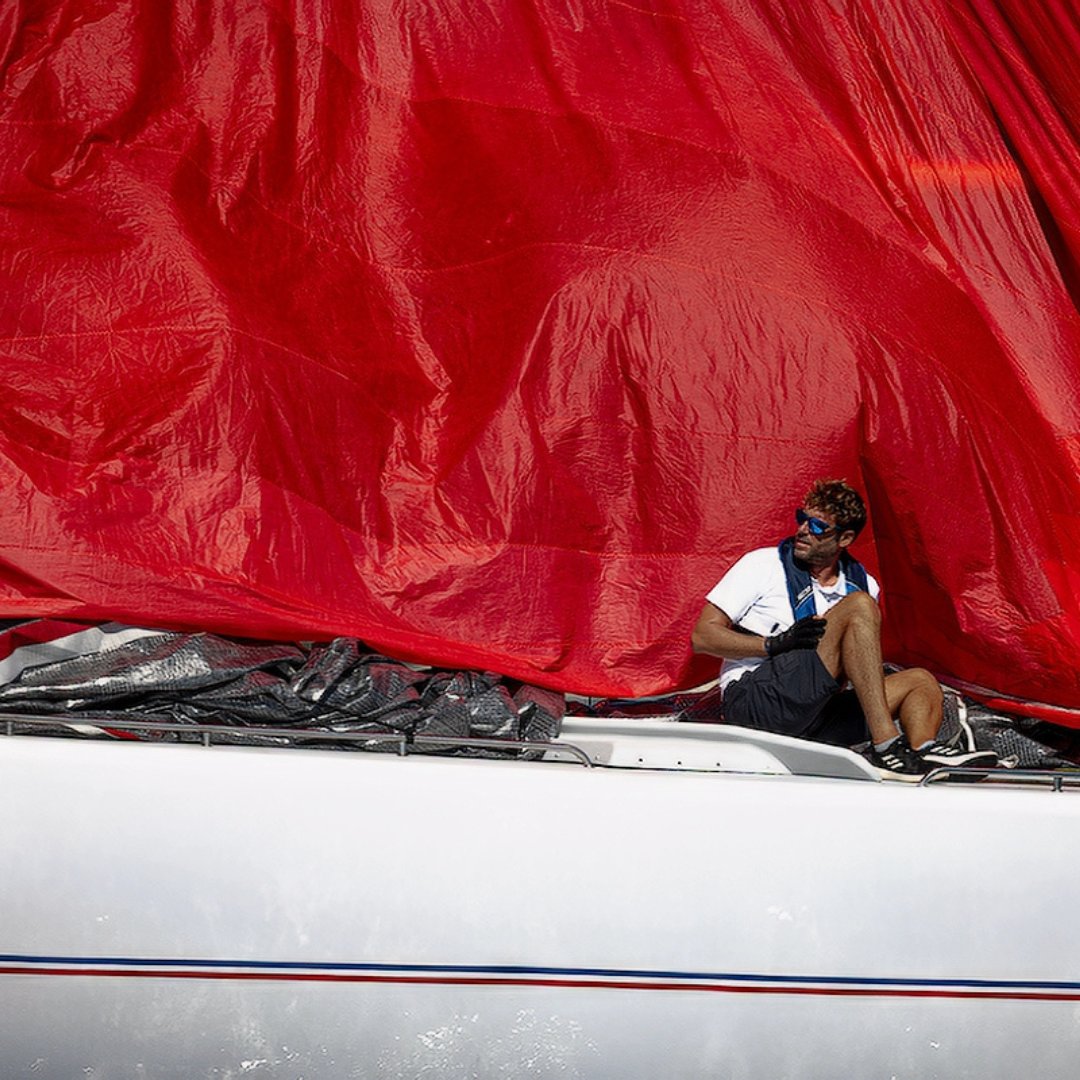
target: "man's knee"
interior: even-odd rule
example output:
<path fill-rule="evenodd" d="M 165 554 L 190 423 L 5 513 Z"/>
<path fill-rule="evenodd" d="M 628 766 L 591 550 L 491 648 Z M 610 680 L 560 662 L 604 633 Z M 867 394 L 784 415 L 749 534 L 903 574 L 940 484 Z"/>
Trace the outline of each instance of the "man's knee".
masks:
<path fill-rule="evenodd" d="M 910 669 L 910 674 L 919 690 L 931 697 L 942 700 L 944 695 L 941 685 L 934 675 L 925 668 Z"/>
<path fill-rule="evenodd" d="M 889 699 L 898 709 L 905 699 L 913 696 L 933 707 L 939 706 L 943 700 L 943 691 L 939 682 L 928 670 L 920 668 L 906 668 L 886 676 L 886 691 Z"/>
<path fill-rule="evenodd" d="M 876 627 L 881 625 L 881 617 L 880 608 L 874 599 L 867 592 L 857 591 L 849 594 L 836 604 L 829 612 L 826 617 L 831 617 L 846 622 L 855 620 L 865 623 L 870 623 Z"/>

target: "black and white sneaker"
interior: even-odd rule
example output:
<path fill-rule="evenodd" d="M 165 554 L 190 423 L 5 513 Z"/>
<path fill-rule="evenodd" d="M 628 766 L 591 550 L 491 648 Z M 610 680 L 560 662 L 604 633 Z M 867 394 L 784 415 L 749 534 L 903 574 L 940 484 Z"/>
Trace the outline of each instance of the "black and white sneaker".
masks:
<path fill-rule="evenodd" d="M 867 752 L 867 758 L 878 771 L 882 778 L 907 782 L 919 782 L 933 766 L 926 762 L 910 746 L 905 736 L 901 735 L 883 750 L 879 751 L 871 745 Z"/>
<path fill-rule="evenodd" d="M 960 768 L 964 767 L 986 769 L 995 767 L 998 763 L 998 754 L 989 750 L 968 749 L 961 745 L 949 745 L 936 741 L 917 752 L 929 768 L 949 767 Z"/>

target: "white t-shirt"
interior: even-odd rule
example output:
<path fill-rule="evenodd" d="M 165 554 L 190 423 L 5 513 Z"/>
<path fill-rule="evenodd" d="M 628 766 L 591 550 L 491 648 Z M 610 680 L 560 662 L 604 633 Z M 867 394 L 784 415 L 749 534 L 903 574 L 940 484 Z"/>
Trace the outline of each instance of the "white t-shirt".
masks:
<path fill-rule="evenodd" d="M 707 600 L 726 614 L 737 625 L 755 634 L 767 637 L 791 626 L 794 620 L 783 565 L 777 547 L 755 549 L 739 559 L 707 596 Z M 813 581 L 816 614 L 822 615 L 847 594 L 846 577 L 841 569 L 837 582 L 825 588 Z M 722 689 L 762 663 L 762 658 L 753 657 L 741 659 L 725 659 L 721 670 L 720 685 Z M 875 601 L 879 599 L 880 589 L 877 580 L 867 573 L 868 592 Z"/>

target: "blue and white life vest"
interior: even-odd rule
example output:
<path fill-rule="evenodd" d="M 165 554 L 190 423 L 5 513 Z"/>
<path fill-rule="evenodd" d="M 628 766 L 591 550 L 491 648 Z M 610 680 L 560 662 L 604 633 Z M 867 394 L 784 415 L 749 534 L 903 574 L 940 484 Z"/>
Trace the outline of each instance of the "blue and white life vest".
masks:
<path fill-rule="evenodd" d="M 797 564 L 794 555 L 794 537 L 787 537 L 779 546 L 779 555 L 784 569 L 789 597 L 795 621 L 808 615 L 816 615 L 816 610 L 812 578 L 808 570 L 804 569 Z M 844 573 L 846 594 L 857 591 L 868 591 L 867 573 L 861 564 L 845 551 L 840 553 L 840 568 Z"/>

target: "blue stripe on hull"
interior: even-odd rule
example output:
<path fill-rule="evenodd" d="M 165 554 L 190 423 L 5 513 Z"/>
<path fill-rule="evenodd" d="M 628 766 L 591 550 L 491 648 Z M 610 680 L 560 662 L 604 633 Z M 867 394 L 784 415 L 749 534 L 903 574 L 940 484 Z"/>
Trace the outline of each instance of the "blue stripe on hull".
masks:
<path fill-rule="evenodd" d="M 1080 999 L 1080 982 L 1071 981 L 961 978 L 936 979 L 744 973 L 693 972 L 644 969 L 585 968 L 508 965 L 407 964 L 125 957 L 95 957 L 0 954 L 0 974 L 158 977 L 163 978 L 254 979 L 310 981 L 421 982 L 429 984 L 528 985 L 628 989 L 702 990 L 706 989 L 753 992 L 886 995 L 907 996 Z"/>

